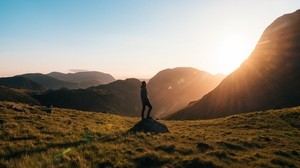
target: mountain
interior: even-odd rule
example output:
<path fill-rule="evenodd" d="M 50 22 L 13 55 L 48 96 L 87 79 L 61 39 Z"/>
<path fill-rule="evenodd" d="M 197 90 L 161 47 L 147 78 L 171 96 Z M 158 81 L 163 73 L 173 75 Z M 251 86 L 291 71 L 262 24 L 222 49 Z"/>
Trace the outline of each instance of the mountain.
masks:
<path fill-rule="evenodd" d="M 45 88 L 48 89 L 55 89 L 66 88 L 70 89 L 87 88 L 92 86 L 96 86 L 102 84 L 106 84 L 116 80 L 115 79 L 115 78 L 108 74 L 107 74 L 100 72 L 92 71 L 88 71 L 90 72 L 84 72 L 72 73 L 66 74 L 58 72 L 53 72 L 46 75 L 45 74 L 37 73 L 30 73 L 16 76 L 21 77 L 29 79 L 39 84 Z"/>
<path fill-rule="evenodd" d="M 59 80 L 49 76 L 39 73 L 29 73 L 27 74 L 19 75 L 16 77 L 22 77 L 27 78 L 37 83 L 38 83 L 44 87 L 44 88 L 49 89 L 54 89 L 67 88 L 72 89 L 79 88 L 78 84 L 70 82 Z"/>
<path fill-rule="evenodd" d="M 198 70 L 194 68 L 184 67 L 180 67 L 172 69 L 166 69 L 161 71 L 154 76 L 148 83 L 148 90 L 151 103 L 153 107 L 154 116 L 160 118 L 173 113 L 186 106 L 190 102 L 198 99 L 206 94 L 213 89 L 220 83 L 224 76 L 216 75 L 212 75 L 206 72 Z"/>
<path fill-rule="evenodd" d="M 100 72 L 94 71 L 85 71 L 87 72 L 82 72 L 63 74 L 65 73 L 56 72 L 52 72 L 46 75 L 55 78 L 59 80 L 75 83 L 78 83 L 80 86 L 80 88 L 87 88 L 93 86 L 97 86 L 97 85 L 110 83 L 116 80 L 112 75 Z"/>
<path fill-rule="evenodd" d="M 114 82 L 104 85 L 100 85 L 96 87 L 91 87 L 87 89 L 79 89 L 73 90 L 63 89 L 52 91 L 47 91 L 47 92 L 35 95 L 33 97 L 40 101 L 44 105 L 52 105 L 55 107 L 59 107 L 75 109 L 87 111 L 98 111 L 107 112 L 115 114 L 131 116 L 140 116 L 141 107 L 139 91 L 141 82 L 136 79 L 127 79 L 125 80 L 118 80 Z"/>
<path fill-rule="evenodd" d="M 140 88 L 141 82 L 136 79 L 128 79 L 124 80 L 120 80 L 112 82 L 111 83 L 85 89 L 74 89 L 76 90 L 62 89 L 53 91 L 49 91 L 39 94 L 33 96 L 44 105 L 52 105 L 56 107 L 68 108 L 89 111 L 105 111 L 111 113 L 130 116 L 140 116 L 141 109 L 140 92 Z M 148 89 L 151 102 L 154 106 L 153 117 L 162 117 L 182 108 L 191 101 L 205 94 L 217 86 L 222 79 L 219 75 L 215 76 L 205 72 L 192 68 L 176 68 L 172 69 L 167 69 L 160 72 L 149 81 Z M 53 76 L 65 76 L 66 74 L 60 75 L 62 74 L 56 72 L 50 74 Z M 63 78 L 66 80 L 75 80 L 75 77 L 71 75 L 67 78 Z M 84 78 L 78 77 L 78 81 L 84 81 Z"/>
<path fill-rule="evenodd" d="M 297 10 L 296 12 L 284 15 L 275 20 L 264 32 L 251 55 L 241 66 L 222 81 L 219 86 L 199 100 L 192 103 L 182 110 L 169 117 L 171 119 L 207 119 L 221 117 L 243 112 L 289 107 L 300 105 L 300 18 L 300 10 Z"/>
<path fill-rule="evenodd" d="M 4 78 L 0 78 L 0 84 L 1 86 L 5 86 L 11 88 L 21 89 L 34 90 L 43 90 L 44 88 L 38 83 L 31 80 L 27 78 L 21 77 L 8 77 Z"/>
<path fill-rule="evenodd" d="M 38 102 L 25 92 L 24 91 L 20 91 L 3 86 L 0 86 L 0 101 L 6 101 L 22 103 L 33 104 L 38 104 Z"/>

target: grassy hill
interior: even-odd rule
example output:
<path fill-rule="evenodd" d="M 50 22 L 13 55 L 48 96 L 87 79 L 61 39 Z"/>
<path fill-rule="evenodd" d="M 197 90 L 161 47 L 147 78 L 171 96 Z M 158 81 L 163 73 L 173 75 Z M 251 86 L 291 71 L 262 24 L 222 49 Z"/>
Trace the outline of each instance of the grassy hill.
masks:
<path fill-rule="evenodd" d="M 167 125 L 171 133 L 161 134 L 138 133 L 134 135 L 126 132 L 138 122 L 139 118 L 128 118 L 109 114 L 90 112 L 83 112 L 72 110 L 54 108 L 51 114 L 46 107 L 4 102 L 0 102 L 0 167 L 245 167 L 300 167 L 300 107 L 285 109 L 250 113 L 212 120 L 182 121 L 158 121 Z"/>

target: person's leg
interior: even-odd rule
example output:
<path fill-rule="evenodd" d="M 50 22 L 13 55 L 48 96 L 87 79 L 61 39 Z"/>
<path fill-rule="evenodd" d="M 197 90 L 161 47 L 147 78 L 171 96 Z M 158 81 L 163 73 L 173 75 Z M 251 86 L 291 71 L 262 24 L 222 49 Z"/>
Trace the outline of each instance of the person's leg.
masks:
<path fill-rule="evenodd" d="M 142 117 L 141 115 L 142 119 L 144 119 L 144 113 L 146 106 L 146 104 L 144 102 L 142 105 L 142 115 L 141 113 Z"/>
<path fill-rule="evenodd" d="M 147 118 L 150 118 L 150 113 L 152 109 L 152 106 L 148 100 L 147 105 L 149 109 L 148 110 Z"/>

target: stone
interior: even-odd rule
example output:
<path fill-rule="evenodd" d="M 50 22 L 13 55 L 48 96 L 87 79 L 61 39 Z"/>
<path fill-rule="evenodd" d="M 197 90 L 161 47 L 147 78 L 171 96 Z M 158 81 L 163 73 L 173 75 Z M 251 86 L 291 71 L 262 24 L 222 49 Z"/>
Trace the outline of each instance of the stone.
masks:
<path fill-rule="evenodd" d="M 155 134 L 162 133 L 168 133 L 170 132 L 167 127 L 167 126 L 153 119 L 145 119 L 143 120 L 142 120 L 132 127 L 128 132 L 133 133 L 139 132 L 152 133 L 157 133 Z"/>

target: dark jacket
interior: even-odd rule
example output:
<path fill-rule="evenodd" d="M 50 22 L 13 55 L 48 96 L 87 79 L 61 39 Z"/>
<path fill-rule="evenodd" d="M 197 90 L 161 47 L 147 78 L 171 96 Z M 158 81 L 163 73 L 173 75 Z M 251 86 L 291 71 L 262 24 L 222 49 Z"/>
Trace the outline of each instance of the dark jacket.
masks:
<path fill-rule="evenodd" d="M 141 88 L 140 93 L 142 102 L 148 102 L 149 101 L 148 97 L 148 93 L 146 87 L 141 86 Z"/>

